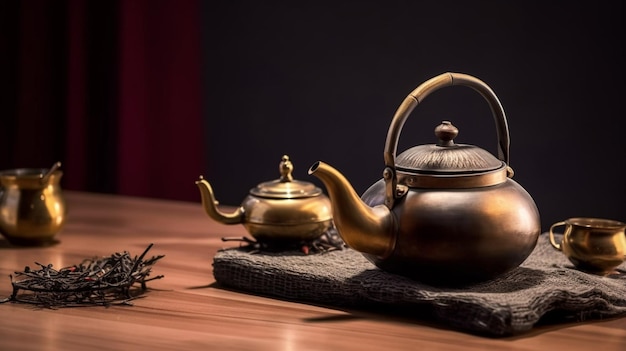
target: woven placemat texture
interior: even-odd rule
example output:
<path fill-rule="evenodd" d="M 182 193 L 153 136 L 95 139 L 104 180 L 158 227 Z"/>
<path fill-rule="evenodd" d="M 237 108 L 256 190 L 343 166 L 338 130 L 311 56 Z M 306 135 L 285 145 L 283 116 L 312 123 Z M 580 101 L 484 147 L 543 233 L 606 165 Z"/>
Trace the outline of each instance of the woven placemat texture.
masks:
<path fill-rule="evenodd" d="M 535 250 L 521 266 L 493 280 L 461 288 L 446 288 L 436 287 L 380 270 L 353 249 L 347 249 L 312 255 L 305 255 L 299 252 L 265 253 L 250 253 L 240 248 L 223 249 L 215 255 L 213 265 L 215 279 L 222 286 L 257 294 L 304 302 L 347 308 L 376 308 L 380 311 L 380 307 L 399 308 L 404 311 L 416 310 L 415 318 L 426 318 L 444 326 L 472 333 L 499 336 L 519 334 L 530 330 L 548 313 L 559 315 L 559 320 L 571 322 L 606 318 L 626 315 L 626 263 L 620 266 L 621 273 L 604 277 L 593 275 L 576 270 L 563 254 L 552 248 L 545 233 L 540 236 Z"/>

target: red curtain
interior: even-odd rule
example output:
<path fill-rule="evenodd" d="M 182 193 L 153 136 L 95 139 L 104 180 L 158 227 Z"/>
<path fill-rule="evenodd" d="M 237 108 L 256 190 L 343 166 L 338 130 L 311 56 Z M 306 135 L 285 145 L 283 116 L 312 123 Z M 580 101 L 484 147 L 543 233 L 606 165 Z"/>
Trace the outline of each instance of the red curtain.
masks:
<path fill-rule="evenodd" d="M 53 1 L 5 2 L 0 9 L 2 24 L 1 44 L 7 48 L 8 55 L 1 62 L 8 79 L 2 83 L 2 134 L 11 136 L 0 141 L 0 147 L 8 151 L 0 161 L 1 169 L 23 167 L 49 167 L 53 162 L 62 161 L 64 173 L 62 186 L 67 189 L 195 201 L 200 199 L 194 181 L 204 170 L 204 153 L 202 112 L 200 6 L 199 1 L 147 0 L 89 2 L 78 0 Z"/>

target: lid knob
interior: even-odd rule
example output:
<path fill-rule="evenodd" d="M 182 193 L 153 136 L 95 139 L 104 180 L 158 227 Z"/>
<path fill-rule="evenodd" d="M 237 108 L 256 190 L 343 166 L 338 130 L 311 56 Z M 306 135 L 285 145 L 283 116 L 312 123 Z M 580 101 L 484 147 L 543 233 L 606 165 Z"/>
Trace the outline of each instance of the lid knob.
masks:
<path fill-rule="evenodd" d="M 435 128 L 435 134 L 439 140 L 437 144 L 439 146 L 453 146 L 454 142 L 453 140 L 458 134 L 458 129 L 449 121 L 442 121 L 442 123 Z"/>
<path fill-rule="evenodd" d="M 289 182 L 293 181 L 292 170 L 293 172 L 293 165 L 288 156 L 289 155 L 283 155 L 281 161 L 279 165 L 279 170 L 281 175 L 280 182 Z"/>
<path fill-rule="evenodd" d="M 288 155 L 283 155 L 279 165 L 280 179 L 264 182 L 259 184 L 250 190 L 250 194 L 258 197 L 278 199 L 292 199 L 308 197 L 314 197 L 322 194 L 322 190 L 313 184 L 308 182 L 301 181 L 293 179 L 292 172 L 294 167 Z"/>

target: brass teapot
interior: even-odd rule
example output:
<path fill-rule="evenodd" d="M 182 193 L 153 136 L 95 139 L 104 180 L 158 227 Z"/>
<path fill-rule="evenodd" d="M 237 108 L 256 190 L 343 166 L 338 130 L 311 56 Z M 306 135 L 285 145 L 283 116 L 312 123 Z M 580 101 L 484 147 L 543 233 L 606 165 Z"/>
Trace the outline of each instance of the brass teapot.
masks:
<path fill-rule="evenodd" d="M 457 73 L 445 73 L 423 83 L 407 96 L 394 115 L 387 136 L 384 152 L 385 166 L 382 179 L 374 184 L 359 198 L 352 186 L 338 170 L 320 161 L 311 166 L 309 173 L 319 178 L 327 189 L 332 205 L 334 222 L 339 234 L 347 245 L 360 252 L 381 269 L 435 285 L 459 285 L 491 279 L 520 265 L 530 254 L 535 247 L 541 230 L 538 210 L 532 198 L 518 183 L 511 179 L 513 172 L 509 165 L 509 133 L 504 111 L 496 95 L 486 84 L 473 76 Z M 498 157 L 478 147 L 453 142 L 458 131 L 450 122 L 444 122 L 434 130 L 440 141 L 436 144 L 414 146 L 396 157 L 399 135 L 408 116 L 423 99 L 440 88 L 456 85 L 468 86 L 482 95 L 490 105 L 496 123 L 498 140 Z"/>
<path fill-rule="evenodd" d="M 196 182 L 201 194 L 202 204 L 207 214 L 215 220 L 224 224 L 242 224 L 255 239 L 260 242 L 281 244 L 315 239 L 319 237 L 333 225 L 331 205 L 330 201 L 320 188 L 311 183 L 292 179 L 293 165 L 288 156 L 284 155 L 279 165 L 281 178 L 261 183 L 250 190 L 240 207 L 230 213 L 225 213 L 220 210 L 210 183 L 201 177 Z"/>

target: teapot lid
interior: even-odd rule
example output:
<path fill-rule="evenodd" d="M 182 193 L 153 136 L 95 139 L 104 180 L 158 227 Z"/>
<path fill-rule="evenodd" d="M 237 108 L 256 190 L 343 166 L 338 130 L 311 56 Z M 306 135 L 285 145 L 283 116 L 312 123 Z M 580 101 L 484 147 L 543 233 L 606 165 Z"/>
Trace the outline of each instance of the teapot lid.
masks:
<path fill-rule="evenodd" d="M 287 155 L 284 155 L 279 165 L 279 170 L 281 175 L 280 179 L 261 183 L 254 188 L 250 190 L 250 194 L 260 197 L 279 199 L 288 199 L 312 197 L 322 194 L 322 190 L 312 183 L 296 180 L 293 179 L 292 172 L 294 167 Z"/>
<path fill-rule="evenodd" d="M 396 159 L 396 167 L 401 171 L 416 173 L 438 174 L 455 175 L 487 172 L 504 167 L 505 163 L 497 158 L 489 152 L 476 146 L 464 144 L 456 144 L 453 140 L 458 134 L 458 129 L 448 121 L 443 121 L 440 125 L 435 128 L 435 134 L 440 141 L 436 144 L 431 144 L 415 146 L 401 153 Z"/>

